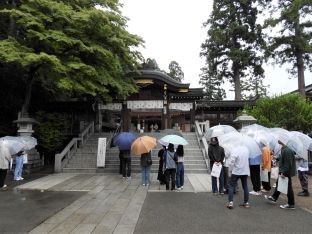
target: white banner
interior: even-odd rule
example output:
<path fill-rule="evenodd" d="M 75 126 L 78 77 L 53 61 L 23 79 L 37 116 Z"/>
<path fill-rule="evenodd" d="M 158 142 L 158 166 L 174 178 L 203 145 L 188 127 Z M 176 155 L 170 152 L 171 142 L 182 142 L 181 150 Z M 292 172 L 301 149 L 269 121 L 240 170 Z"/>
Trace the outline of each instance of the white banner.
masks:
<path fill-rule="evenodd" d="M 106 140 L 108 139 L 104 138 L 98 138 L 98 143 L 97 160 L 97 167 L 105 167 L 106 148 L 107 146 Z"/>

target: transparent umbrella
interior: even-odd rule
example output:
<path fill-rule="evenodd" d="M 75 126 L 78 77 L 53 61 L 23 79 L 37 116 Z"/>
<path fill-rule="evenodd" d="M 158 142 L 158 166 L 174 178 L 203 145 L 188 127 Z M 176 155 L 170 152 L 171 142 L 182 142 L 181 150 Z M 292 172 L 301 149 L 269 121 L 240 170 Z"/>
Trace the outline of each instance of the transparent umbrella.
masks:
<path fill-rule="evenodd" d="M 299 138 L 300 137 L 293 135 L 295 134 L 291 134 L 291 132 L 284 129 L 274 128 L 272 134 L 275 137 L 276 141 L 280 140 L 296 153 L 296 157 L 298 158 L 302 158 L 306 160 L 308 159 L 307 147 L 306 149 L 303 143 Z M 278 156 L 280 155 L 281 149 L 281 145 L 277 143 L 274 149 L 274 153 Z"/>
<path fill-rule="evenodd" d="M 233 127 L 229 125 L 217 125 L 208 129 L 205 135 L 206 139 L 209 140 L 213 137 L 218 137 L 230 132 L 237 132 L 237 130 Z"/>
<path fill-rule="evenodd" d="M 20 151 L 29 150 L 33 148 L 37 145 L 37 141 L 36 138 L 28 136 L 6 136 L 1 138 L 0 139 L 0 140 L 6 142 L 6 144 L 8 147 L 11 154 L 12 156 Z"/>
<path fill-rule="evenodd" d="M 248 148 L 249 152 L 249 157 L 252 158 L 256 157 L 260 155 L 261 155 L 261 150 L 259 146 L 256 141 L 252 138 L 246 135 L 244 135 L 238 132 L 230 132 L 218 137 L 218 138 L 220 146 L 224 148 L 226 153 L 229 153 L 238 146 L 245 146 Z"/>

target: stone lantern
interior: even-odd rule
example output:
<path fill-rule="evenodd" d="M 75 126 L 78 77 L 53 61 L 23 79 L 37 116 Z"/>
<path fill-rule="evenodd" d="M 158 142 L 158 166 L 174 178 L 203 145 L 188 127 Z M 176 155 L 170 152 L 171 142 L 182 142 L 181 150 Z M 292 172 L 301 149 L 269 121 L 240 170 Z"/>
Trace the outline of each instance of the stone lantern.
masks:
<path fill-rule="evenodd" d="M 18 119 L 12 122 L 17 124 L 18 130 L 18 132 L 17 130 L 19 136 L 32 136 L 33 132 L 34 132 L 33 127 L 34 124 L 39 124 L 39 122 L 32 118 L 26 117 L 22 117 L 19 115 Z M 29 175 L 31 171 L 35 169 L 41 169 L 44 164 L 44 157 L 41 158 L 39 152 L 34 148 L 32 149 L 27 151 L 28 158 L 28 162 L 24 165 L 24 172 L 28 173 Z"/>
<path fill-rule="evenodd" d="M 34 132 L 33 127 L 34 124 L 38 124 L 39 122 L 32 118 L 26 117 L 20 117 L 12 123 L 16 123 L 18 128 L 18 135 L 23 136 L 31 136 L 33 133 Z"/>
<path fill-rule="evenodd" d="M 246 112 L 243 112 L 242 115 L 238 116 L 233 122 L 238 124 L 239 129 L 240 129 L 246 126 L 253 124 L 257 122 L 257 119 L 256 119 L 252 116 L 246 114 Z"/>

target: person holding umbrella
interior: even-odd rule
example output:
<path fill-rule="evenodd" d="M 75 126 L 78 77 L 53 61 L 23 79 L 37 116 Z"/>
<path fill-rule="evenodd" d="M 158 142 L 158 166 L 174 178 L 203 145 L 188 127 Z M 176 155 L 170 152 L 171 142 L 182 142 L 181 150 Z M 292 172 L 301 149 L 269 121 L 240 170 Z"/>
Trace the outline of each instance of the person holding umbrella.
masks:
<path fill-rule="evenodd" d="M 126 179 L 131 179 L 131 155 L 130 150 L 121 150 L 122 154 L 122 173 L 123 179 L 128 178 Z"/>
<path fill-rule="evenodd" d="M 169 182 L 171 178 L 171 190 L 175 190 L 176 174 L 176 168 L 177 156 L 174 151 L 174 145 L 171 143 L 169 143 L 168 148 L 165 154 L 164 155 L 164 168 L 166 179 L 166 190 L 169 190 Z"/>
<path fill-rule="evenodd" d="M 295 176 L 296 174 L 295 152 L 286 145 L 288 140 L 289 139 L 283 138 L 285 137 L 280 137 L 279 141 L 278 139 L 278 144 L 282 145 L 281 152 L 279 163 L 279 176 L 283 178 L 288 178 L 288 184 L 287 193 L 288 203 L 283 205 L 280 205 L 280 208 L 285 209 L 295 209 L 295 201 L 291 178 Z M 278 180 L 273 194 L 273 195 L 269 196 L 265 195 L 265 199 L 269 200 L 270 202 L 275 204 L 279 197 L 281 192 L 279 191 L 278 190 Z"/>
<path fill-rule="evenodd" d="M 27 156 L 25 151 L 19 151 L 15 156 L 15 162 L 16 162 L 15 166 L 14 175 L 14 179 L 15 181 L 24 180 L 24 177 L 23 179 L 22 175 L 24 160 L 24 155 Z"/>
<path fill-rule="evenodd" d="M 141 154 L 141 156 L 140 163 L 141 167 L 142 185 L 144 186 L 148 186 L 150 183 L 150 169 L 152 164 L 151 151 L 147 152 L 149 153 L 145 153 Z"/>
<path fill-rule="evenodd" d="M 157 179 L 160 183 L 162 185 L 164 185 L 166 180 L 165 177 L 163 170 L 163 166 L 164 162 L 163 157 L 166 150 L 166 146 L 164 145 L 161 146 L 163 147 L 159 150 L 158 154 L 159 162 L 158 174 Z"/>
<path fill-rule="evenodd" d="M 7 173 L 7 171 L 9 167 L 9 162 L 11 159 L 11 155 L 9 149 L 7 145 L 4 141 L 0 141 L 0 188 L 1 190 L 5 190 L 7 187 L 6 183 L 5 185 L 5 180 Z"/>
<path fill-rule="evenodd" d="M 219 142 L 217 137 L 212 137 L 209 146 L 208 150 L 208 154 L 210 161 L 210 169 L 212 170 L 213 165 L 216 163 L 217 165 L 221 165 L 222 167 L 219 178 L 219 192 L 220 194 L 224 194 L 224 174 L 223 163 L 225 156 L 224 148 L 219 145 Z M 211 181 L 212 179 L 212 191 L 214 195 L 217 195 L 218 193 L 217 178 L 218 177 L 212 176 Z"/>

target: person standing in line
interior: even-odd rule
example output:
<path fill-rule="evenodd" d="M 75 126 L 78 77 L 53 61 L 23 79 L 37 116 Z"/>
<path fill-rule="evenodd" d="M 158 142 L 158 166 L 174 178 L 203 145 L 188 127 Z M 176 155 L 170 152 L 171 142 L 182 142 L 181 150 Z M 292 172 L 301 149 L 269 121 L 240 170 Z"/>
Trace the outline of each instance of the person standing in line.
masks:
<path fill-rule="evenodd" d="M 166 190 L 169 190 L 169 182 L 171 178 L 171 190 L 175 190 L 176 169 L 177 156 L 174 151 L 174 145 L 170 143 L 166 152 L 164 155 L 164 168 L 166 179 Z"/>
<path fill-rule="evenodd" d="M 16 181 L 23 180 L 24 178 L 22 177 L 23 165 L 24 159 L 24 155 L 26 155 L 26 152 L 25 151 L 21 151 L 17 153 L 15 158 L 15 162 L 14 179 Z"/>
<path fill-rule="evenodd" d="M 150 150 L 148 153 L 141 154 L 140 164 L 141 166 L 141 171 L 142 185 L 144 186 L 148 186 L 150 183 L 150 171 L 152 163 L 151 152 Z"/>
<path fill-rule="evenodd" d="M 119 174 L 123 175 L 122 174 L 123 160 L 123 150 L 119 150 Z"/>
<path fill-rule="evenodd" d="M 295 156 L 295 152 L 292 150 L 287 146 L 286 147 L 287 140 L 282 138 L 278 140 L 278 143 L 282 146 L 281 150 L 281 154 L 279 158 L 279 176 L 283 178 L 287 177 L 288 179 L 288 186 L 287 193 L 288 203 L 283 205 L 280 205 L 280 208 L 285 209 L 295 209 L 295 203 L 294 194 L 292 186 L 292 182 L 291 178 L 296 175 L 296 167 Z M 280 194 L 280 191 L 278 191 L 278 181 L 277 179 L 276 187 L 272 196 L 269 196 L 265 195 L 265 198 L 271 202 L 275 204 L 278 199 Z"/>
<path fill-rule="evenodd" d="M 263 144 L 262 151 L 262 157 L 261 170 L 264 171 L 264 170 L 268 172 L 268 180 L 267 182 L 263 181 L 262 182 L 263 189 L 260 191 L 265 192 L 269 192 L 271 189 L 270 179 L 271 173 L 271 166 L 272 162 L 271 157 L 271 151 L 269 147 L 265 142 L 261 142 L 262 146 Z"/>
<path fill-rule="evenodd" d="M 234 149 L 233 149 L 230 155 L 229 160 L 229 167 L 232 168 L 232 171 L 228 186 L 228 200 L 229 202 L 227 206 L 228 209 L 233 209 L 234 205 L 233 201 L 235 188 L 237 187 L 237 183 L 238 179 L 240 179 L 244 193 L 244 200 L 242 204 L 240 204 L 240 207 L 248 208 L 250 207 L 249 202 L 249 196 L 247 180 L 249 175 L 250 175 L 249 160 L 249 151 L 247 147 L 243 146 L 238 146 Z"/>
<path fill-rule="evenodd" d="M 163 145 L 161 149 L 160 149 L 158 153 L 159 163 L 158 174 L 157 179 L 160 183 L 160 185 L 164 185 L 166 180 L 165 177 L 163 170 L 164 159 L 163 161 L 164 154 L 166 150 L 166 146 Z"/>
<path fill-rule="evenodd" d="M 177 164 L 176 181 L 177 189 L 179 190 L 183 189 L 184 183 L 184 149 L 183 145 L 178 145 L 176 152 L 177 158 Z"/>
<path fill-rule="evenodd" d="M 262 194 L 261 191 L 261 179 L 260 175 L 261 165 L 261 154 L 257 155 L 256 155 L 250 158 L 249 159 L 250 174 L 251 182 L 254 190 L 249 192 L 251 195 L 255 195 L 258 196 Z"/>
<path fill-rule="evenodd" d="M 0 141 L 0 188 L 1 190 L 5 190 L 7 189 L 7 185 L 5 184 L 6 174 L 7 176 L 7 171 L 9 167 L 9 163 L 11 159 L 11 155 L 9 149 L 7 145 L 4 141 Z"/>
<path fill-rule="evenodd" d="M 122 165 L 122 172 L 123 178 L 131 179 L 131 155 L 130 150 L 123 150 L 122 156 L 123 154 Z"/>
<path fill-rule="evenodd" d="M 223 165 L 224 158 L 225 158 L 224 148 L 220 146 L 219 145 L 218 138 L 216 137 L 212 137 L 209 146 L 208 150 L 208 154 L 210 161 L 210 168 L 212 171 L 212 168 L 215 163 Z M 219 191 L 218 188 L 217 181 L 217 177 L 212 176 L 211 178 L 212 182 L 212 191 L 214 195 L 218 195 L 218 190 L 220 194 L 224 194 L 224 173 L 223 166 L 222 167 L 221 172 L 219 178 Z"/>
<path fill-rule="evenodd" d="M 308 174 L 307 174 L 309 170 L 308 163 L 308 161 L 303 158 L 296 158 L 298 175 L 298 179 L 299 179 L 302 190 L 302 191 L 297 194 L 299 196 L 304 196 L 306 197 L 310 195 L 308 189 Z M 308 153 L 307 151 L 306 153 Z"/>

